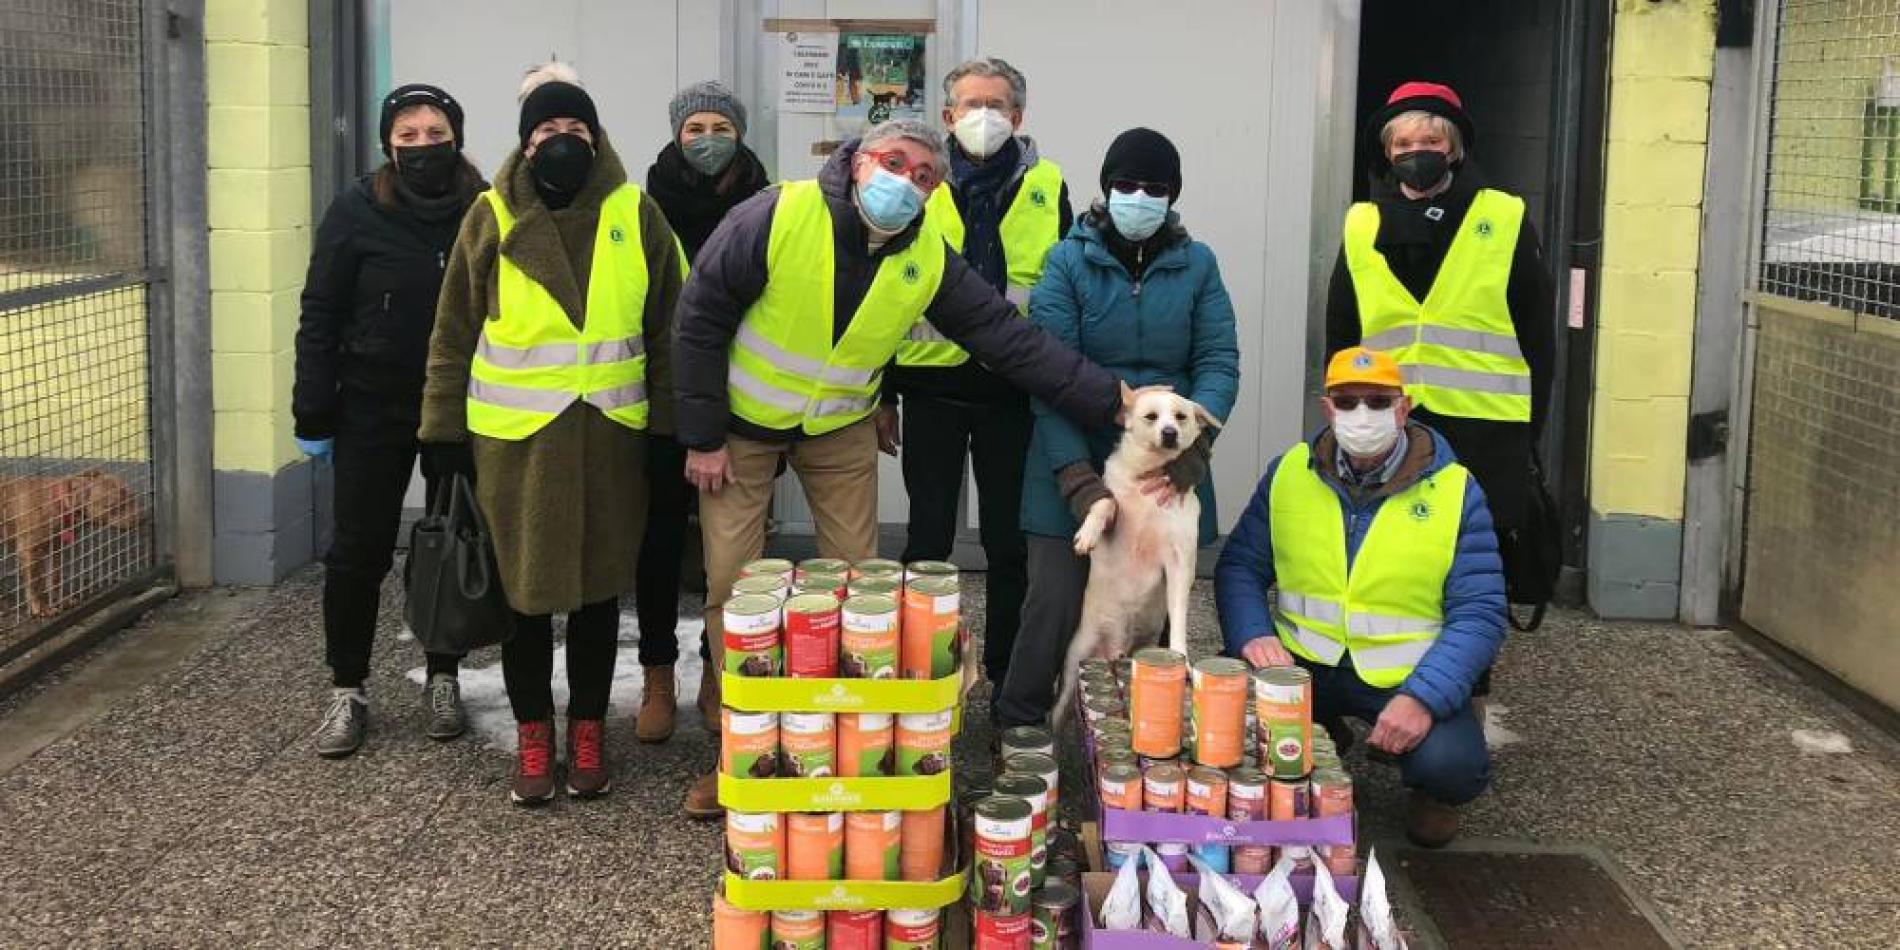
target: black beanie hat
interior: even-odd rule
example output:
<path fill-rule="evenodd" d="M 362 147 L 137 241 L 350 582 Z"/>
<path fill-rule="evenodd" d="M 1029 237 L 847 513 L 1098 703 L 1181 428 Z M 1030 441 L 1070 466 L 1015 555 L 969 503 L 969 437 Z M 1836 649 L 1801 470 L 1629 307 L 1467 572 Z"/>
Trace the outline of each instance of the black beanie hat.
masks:
<path fill-rule="evenodd" d="M 406 108 L 424 105 L 434 107 L 444 113 L 450 125 L 456 148 L 459 152 L 464 146 L 464 112 L 460 103 L 443 90 L 433 85 L 416 83 L 400 86 L 390 92 L 382 101 L 379 125 L 379 144 L 386 157 L 392 153 L 389 138 L 397 115 Z"/>
<path fill-rule="evenodd" d="M 1148 183 L 1167 183 L 1170 188 L 1170 204 L 1179 199 L 1182 187 L 1180 159 L 1175 146 L 1161 133 L 1145 128 L 1134 128 L 1120 134 L 1109 147 L 1102 164 L 1099 183 L 1104 199 L 1109 194 L 1111 181 L 1130 180 Z"/>
<path fill-rule="evenodd" d="M 534 88 L 522 103 L 518 130 L 521 145 L 525 147 L 534 129 L 543 122 L 555 118 L 571 118 L 583 122 L 597 139 L 601 135 L 601 130 L 595 105 L 588 93 L 579 86 L 559 81 L 548 81 Z"/>

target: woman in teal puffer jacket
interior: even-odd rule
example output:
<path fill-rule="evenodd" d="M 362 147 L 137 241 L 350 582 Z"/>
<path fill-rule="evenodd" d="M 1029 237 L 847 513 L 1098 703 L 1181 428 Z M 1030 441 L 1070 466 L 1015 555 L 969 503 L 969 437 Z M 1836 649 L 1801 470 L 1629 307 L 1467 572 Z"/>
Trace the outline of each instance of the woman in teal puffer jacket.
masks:
<path fill-rule="evenodd" d="M 1178 152 L 1162 134 L 1138 127 L 1119 135 L 1106 153 L 1099 182 L 1106 199 L 1095 204 L 1049 254 L 1030 300 L 1030 319 L 1135 387 L 1167 384 L 1224 421 L 1235 403 L 1240 376 L 1234 313 L 1211 248 L 1190 239 L 1173 207 L 1182 185 Z M 1036 401 L 1034 430 L 1025 472 L 1021 523 L 1028 541 L 1028 584 L 1018 639 L 992 708 L 999 727 L 1042 723 L 1046 719 L 1069 640 L 1079 620 L 1089 561 L 1072 553 L 1079 513 L 1107 494 L 1099 473 L 1121 432 L 1115 427 L 1083 430 Z M 1197 490 L 1201 503 L 1201 544 L 1211 543 L 1216 533 L 1215 497 L 1207 477 L 1211 430 L 1168 469 L 1167 476 L 1178 491 Z"/>

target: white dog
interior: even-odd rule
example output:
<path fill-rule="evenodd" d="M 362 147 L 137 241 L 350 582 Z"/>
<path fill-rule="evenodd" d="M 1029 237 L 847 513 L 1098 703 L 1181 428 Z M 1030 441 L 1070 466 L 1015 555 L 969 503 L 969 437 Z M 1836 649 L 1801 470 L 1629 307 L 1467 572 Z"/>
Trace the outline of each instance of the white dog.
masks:
<path fill-rule="evenodd" d="M 1170 391 L 1153 391 L 1138 396 L 1119 443 L 1106 462 L 1103 481 L 1113 498 L 1095 502 L 1074 538 L 1074 551 L 1092 559 L 1080 622 L 1068 651 L 1053 721 L 1059 725 L 1071 712 L 1080 660 L 1088 657 L 1119 658 L 1157 642 L 1165 620 L 1177 641 L 1185 644 L 1189 596 L 1196 568 L 1200 507 L 1196 494 L 1175 495 L 1171 490 L 1158 497 L 1143 491 L 1143 484 L 1195 442 L 1205 427 L 1218 428 L 1220 422 L 1201 406 Z"/>

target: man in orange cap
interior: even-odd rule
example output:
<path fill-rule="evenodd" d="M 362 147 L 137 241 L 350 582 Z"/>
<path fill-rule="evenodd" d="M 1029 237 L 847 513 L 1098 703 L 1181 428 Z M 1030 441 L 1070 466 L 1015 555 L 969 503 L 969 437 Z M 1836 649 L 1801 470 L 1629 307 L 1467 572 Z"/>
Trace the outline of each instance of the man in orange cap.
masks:
<path fill-rule="evenodd" d="M 1413 792 L 1406 832 L 1416 844 L 1438 848 L 1456 836 L 1459 806 L 1480 794 L 1490 780 L 1490 766 L 1481 725 L 1471 708 L 1471 689 L 1501 647 L 1506 625 L 1505 589 L 1497 541 L 1483 493 L 1439 434 L 1411 420 L 1399 364 L 1384 353 L 1352 346 L 1337 353 L 1328 364 L 1322 408 L 1329 425 L 1270 464 L 1220 556 L 1215 574 L 1216 599 L 1228 653 L 1258 666 L 1301 666 L 1312 676 L 1314 720 L 1326 724 L 1342 749 L 1352 740 L 1342 716 L 1370 722 L 1369 745 L 1399 759 L 1403 781 Z"/>

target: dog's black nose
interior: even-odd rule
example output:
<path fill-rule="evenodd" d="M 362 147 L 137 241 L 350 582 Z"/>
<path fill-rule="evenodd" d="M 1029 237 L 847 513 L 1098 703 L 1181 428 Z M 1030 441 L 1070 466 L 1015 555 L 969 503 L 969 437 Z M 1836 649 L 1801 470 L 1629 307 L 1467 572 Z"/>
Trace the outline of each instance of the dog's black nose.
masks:
<path fill-rule="evenodd" d="M 1178 444 L 1179 434 L 1177 429 L 1173 427 L 1166 427 L 1162 429 L 1160 434 L 1163 447 L 1168 448 L 1175 448 Z"/>

